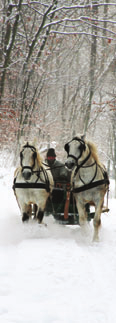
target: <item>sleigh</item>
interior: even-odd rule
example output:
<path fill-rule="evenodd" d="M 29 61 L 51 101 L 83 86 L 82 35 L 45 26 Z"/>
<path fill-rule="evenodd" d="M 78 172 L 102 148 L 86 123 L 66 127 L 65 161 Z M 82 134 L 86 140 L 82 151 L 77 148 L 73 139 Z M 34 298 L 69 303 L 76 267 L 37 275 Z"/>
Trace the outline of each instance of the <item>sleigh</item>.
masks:
<path fill-rule="evenodd" d="M 82 222 L 87 220 L 89 221 L 94 218 L 94 224 L 95 232 L 94 237 L 96 241 L 98 237 L 98 228 L 100 225 L 100 220 L 101 212 L 108 212 L 108 207 L 102 209 L 104 195 L 108 190 L 109 184 L 109 180 L 106 171 L 95 161 L 89 166 L 83 166 L 86 161 L 90 158 L 91 154 L 89 151 L 89 154 L 80 165 L 75 167 L 73 177 L 74 179 L 77 175 L 78 171 L 82 166 L 82 170 L 88 167 L 95 167 L 95 172 L 94 176 L 91 181 L 84 183 L 80 175 L 79 179 L 82 181 L 82 185 L 75 185 L 71 180 L 72 186 L 68 183 L 59 181 L 54 184 L 51 172 L 47 165 L 43 163 L 40 155 L 36 147 L 32 145 L 33 144 L 28 142 L 24 144 L 20 153 L 20 166 L 15 170 L 13 184 L 13 188 L 16 199 L 19 207 L 21 211 L 22 221 L 28 221 L 31 217 L 41 223 L 43 219 L 44 214 L 48 215 L 53 214 L 54 218 L 58 221 L 63 224 L 83 224 Z M 77 159 L 73 154 L 69 154 L 69 144 L 66 144 L 67 149 L 69 158 L 73 158 L 75 162 Z M 82 142 L 81 145 L 84 145 L 84 141 L 77 137 L 71 140 L 71 144 L 74 140 L 78 143 Z M 82 192 L 80 197 L 83 195 L 83 205 L 81 202 L 79 206 L 78 193 Z M 96 213 L 91 211 L 90 207 L 91 201 L 96 207 Z M 98 175 L 100 171 L 102 178 L 98 178 L 94 182 L 97 173 Z M 69 160 L 69 165 L 67 161 L 68 166 L 72 166 L 73 162 Z M 98 196 L 100 200 L 100 204 L 97 205 Z M 87 203 L 89 200 L 89 204 L 85 205 L 85 196 Z M 91 196 L 91 192 L 93 192 L 92 198 Z M 88 171 L 84 174 L 87 175 Z M 82 193 L 84 191 L 84 195 Z M 88 190 L 90 193 L 89 195 Z"/>
<path fill-rule="evenodd" d="M 70 183 L 62 182 L 56 182 L 53 190 L 51 199 L 49 198 L 47 202 L 45 215 L 47 216 L 51 214 L 54 216 L 55 220 L 59 222 L 60 224 L 73 225 L 79 225 L 79 216 L 75 201 L 74 196 L 71 190 Z M 89 204 L 86 204 L 87 220 L 90 221 L 94 218 L 95 213 L 93 210 L 93 205 Z M 102 213 L 107 212 L 109 211 L 108 206 L 104 206 L 102 209 Z"/>

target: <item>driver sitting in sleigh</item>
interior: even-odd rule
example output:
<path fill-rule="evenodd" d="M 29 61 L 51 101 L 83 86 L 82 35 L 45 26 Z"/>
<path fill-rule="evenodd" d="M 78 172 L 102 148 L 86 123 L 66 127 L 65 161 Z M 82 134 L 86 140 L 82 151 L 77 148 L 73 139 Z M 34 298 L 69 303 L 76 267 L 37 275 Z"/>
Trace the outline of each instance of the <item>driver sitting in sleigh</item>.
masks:
<path fill-rule="evenodd" d="M 63 182 L 66 183 L 70 183 L 70 173 L 65 167 L 64 163 L 61 162 L 56 159 L 56 155 L 55 150 L 54 148 L 49 148 L 46 155 L 46 160 L 49 166 L 55 183 L 59 183 Z"/>

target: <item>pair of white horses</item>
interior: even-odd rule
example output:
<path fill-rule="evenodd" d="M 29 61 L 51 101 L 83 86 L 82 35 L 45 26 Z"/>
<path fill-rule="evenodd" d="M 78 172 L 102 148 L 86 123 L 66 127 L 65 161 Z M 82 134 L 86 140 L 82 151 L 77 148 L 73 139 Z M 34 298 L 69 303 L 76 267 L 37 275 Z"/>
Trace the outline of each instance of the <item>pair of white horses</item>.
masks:
<path fill-rule="evenodd" d="M 93 222 L 94 227 L 94 231 L 93 240 L 98 240 L 98 234 L 101 221 L 101 216 L 102 208 L 104 200 L 104 196 L 108 189 L 109 183 L 108 177 L 104 166 L 100 163 L 95 145 L 81 136 L 79 135 L 75 137 L 65 145 L 65 149 L 67 153 L 67 159 L 65 165 L 71 173 L 71 188 L 73 192 L 77 207 L 79 215 L 79 221 L 81 226 L 84 226 L 87 220 L 87 216 L 85 204 L 89 203 L 95 206 L 95 214 Z M 32 213 L 32 205 L 33 205 L 35 217 L 41 223 L 43 218 L 47 200 L 49 196 L 51 196 L 54 187 L 54 183 L 51 172 L 47 166 L 43 163 L 40 154 L 34 144 L 30 143 L 26 143 L 22 148 L 20 154 L 20 166 L 16 170 L 14 176 L 14 182 L 13 186 L 15 194 L 22 216 L 22 221 L 26 221 L 31 217 Z"/>

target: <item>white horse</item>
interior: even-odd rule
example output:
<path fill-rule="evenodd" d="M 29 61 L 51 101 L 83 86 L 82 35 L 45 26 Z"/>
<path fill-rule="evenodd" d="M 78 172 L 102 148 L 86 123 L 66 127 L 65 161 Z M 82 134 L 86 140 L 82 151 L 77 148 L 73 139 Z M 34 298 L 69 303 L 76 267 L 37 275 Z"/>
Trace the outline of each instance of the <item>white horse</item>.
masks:
<path fill-rule="evenodd" d="M 32 211 L 34 211 L 34 216 L 41 224 L 43 217 L 46 204 L 48 198 L 51 194 L 54 184 L 52 175 L 50 170 L 48 170 L 46 166 L 42 164 L 42 159 L 36 147 L 31 143 L 27 142 L 22 148 L 20 154 L 20 166 L 15 170 L 13 187 L 14 191 L 22 216 L 22 221 L 28 220 L 32 215 Z"/>
<path fill-rule="evenodd" d="M 104 165 L 100 163 L 97 152 L 96 146 L 92 142 L 85 140 L 85 137 L 79 135 L 75 137 L 65 145 L 65 149 L 68 154 L 67 160 L 65 166 L 72 172 L 71 179 L 72 189 L 76 202 L 77 207 L 79 214 L 79 219 L 80 225 L 85 225 L 87 218 L 87 214 L 85 206 L 88 203 L 95 206 L 95 214 L 93 222 L 94 226 L 94 233 L 93 240 L 98 240 L 98 235 L 99 229 L 101 222 L 101 215 L 104 198 L 106 191 L 108 190 L 109 184 L 108 176 Z"/>

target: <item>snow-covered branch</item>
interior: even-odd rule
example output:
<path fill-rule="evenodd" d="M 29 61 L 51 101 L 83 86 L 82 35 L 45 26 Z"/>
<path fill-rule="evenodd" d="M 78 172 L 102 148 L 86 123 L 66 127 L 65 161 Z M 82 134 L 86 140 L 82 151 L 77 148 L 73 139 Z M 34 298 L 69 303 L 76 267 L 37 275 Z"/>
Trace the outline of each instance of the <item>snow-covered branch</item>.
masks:
<path fill-rule="evenodd" d="M 96 36 L 96 34 L 94 34 L 90 32 L 91 33 L 87 32 L 83 32 L 85 31 L 81 32 L 77 31 L 76 33 L 76 31 L 72 32 L 60 31 L 52 30 L 51 29 L 50 34 L 59 34 L 63 35 L 61 34 L 66 35 L 70 35 L 68 36 L 73 35 L 85 35 L 94 37 L 99 38 L 105 39 L 109 39 L 109 36 L 105 36 L 99 35 Z M 113 40 L 112 36 L 111 38 L 110 36 L 110 40 Z M 116 33 L 114 33 L 115 34 L 116 36 Z"/>
<path fill-rule="evenodd" d="M 93 3 L 85 5 L 81 5 L 67 6 L 62 6 L 52 11 L 52 13 L 55 12 L 55 13 L 62 10 L 68 10 L 72 11 L 70 10 L 81 9 L 91 9 L 97 7 L 95 8 L 106 6 L 114 6 L 115 8 L 116 4 L 116 3 L 111 3 L 107 2 L 109 3 L 105 3 L 93 4 Z"/>
<path fill-rule="evenodd" d="M 85 20 L 96 22 L 105 23 L 116 24 L 116 21 L 111 20 L 107 19 L 100 19 L 96 18 L 98 19 L 91 17 L 85 16 L 81 16 L 80 19 Z"/>

